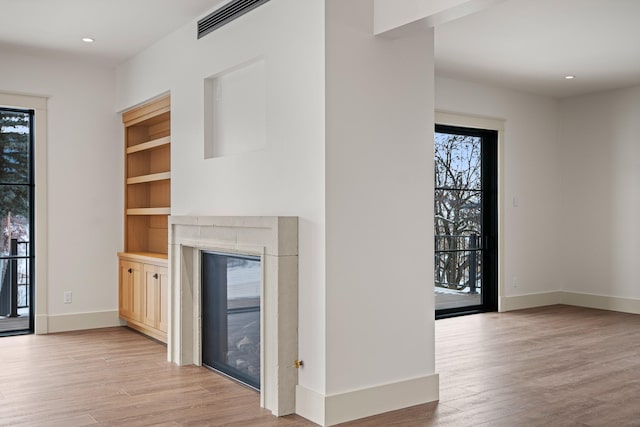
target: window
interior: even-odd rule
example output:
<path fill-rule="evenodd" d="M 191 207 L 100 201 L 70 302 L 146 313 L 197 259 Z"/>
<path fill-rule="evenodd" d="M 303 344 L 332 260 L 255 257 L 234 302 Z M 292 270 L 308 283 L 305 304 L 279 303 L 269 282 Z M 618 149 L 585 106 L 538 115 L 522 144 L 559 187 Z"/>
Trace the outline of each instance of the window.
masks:
<path fill-rule="evenodd" d="M 29 255 L 32 261 L 30 267 L 33 274 L 31 278 L 31 293 L 33 297 L 31 301 L 30 312 L 33 322 L 31 326 L 33 332 L 40 334 L 48 332 L 47 297 L 47 266 L 48 262 L 47 243 L 47 104 L 47 98 L 34 96 L 10 94 L 0 92 L 0 108 L 15 109 L 22 111 L 33 110 L 32 132 L 33 144 L 31 153 L 33 181 L 32 193 L 33 209 L 31 242 L 37 242 L 37 246 L 32 243 Z"/>
<path fill-rule="evenodd" d="M 434 189 L 434 245 L 435 249 L 434 272 L 436 316 L 440 317 L 485 311 L 497 310 L 497 145 L 498 131 L 454 126 L 436 125 L 434 145 L 435 178 Z"/>
<path fill-rule="evenodd" d="M 35 111 L 5 108 L 0 108 L 0 334 L 33 332 L 33 313 L 31 309 L 33 298 L 33 268 L 34 220 L 33 125 Z"/>

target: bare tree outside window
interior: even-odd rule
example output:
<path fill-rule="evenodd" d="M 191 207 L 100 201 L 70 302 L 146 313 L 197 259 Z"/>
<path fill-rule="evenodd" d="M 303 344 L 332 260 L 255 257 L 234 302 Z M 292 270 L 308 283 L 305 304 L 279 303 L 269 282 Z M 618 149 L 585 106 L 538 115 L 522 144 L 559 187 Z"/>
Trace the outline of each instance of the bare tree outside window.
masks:
<path fill-rule="evenodd" d="M 29 182 L 29 115 L 25 113 L 9 111 L 0 111 L 0 182 L 1 186 L 0 199 L 0 253 L 4 254 L 8 253 L 9 240 L 11 237 L 28 238 L 28 225 L 29 207 L 28 186 L 20 185 Z"/>
<path fill-rule="evenodd" d="M 481 137 L 450 134 L 435 132 L 435 190 L 434 205 L 435 217 L 435 287 L 474 292 L 480 288 L 480 263 L 473 252 L 480 244 L 482 217 L 481 147 Z"/>

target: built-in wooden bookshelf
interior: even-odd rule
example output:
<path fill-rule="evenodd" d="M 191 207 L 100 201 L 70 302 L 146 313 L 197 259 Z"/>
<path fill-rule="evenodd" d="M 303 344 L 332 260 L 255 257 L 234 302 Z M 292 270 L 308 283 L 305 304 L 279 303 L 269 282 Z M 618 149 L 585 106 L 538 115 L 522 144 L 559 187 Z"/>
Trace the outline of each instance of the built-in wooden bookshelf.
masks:
<path fill-rule="evenodd" d="M 123 113 L 125 148 L 125 173 L 124 252 L 119 253 L 119 285 L 120 317 L 127 321 L 128 325 L 166 343 L 166 334 L 168 278 L 167 273 L 168 235 L 168 218 L 170 214 L 171 164 L 170 151 L 171 137 L 170 114 L 170 97 L 166 96 Z"/>

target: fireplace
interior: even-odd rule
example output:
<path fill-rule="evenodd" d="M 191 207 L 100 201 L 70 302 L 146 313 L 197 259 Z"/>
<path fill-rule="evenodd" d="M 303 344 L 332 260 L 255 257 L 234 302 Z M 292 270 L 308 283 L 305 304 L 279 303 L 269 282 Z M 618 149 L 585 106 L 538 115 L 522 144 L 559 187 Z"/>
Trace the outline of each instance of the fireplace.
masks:
<path fill-rule="evenodd" d="M 209 343 L 202 336 L 206 328 L 223 329 L 226 309 L 226 344 L 218 343 L 218 358 L 247 375 L 240 380 L 260 390 L 260 405 L 278 416 L 295 413 L 295 388 L 297 383 L 298 311 L 298 217 L 247 217 L 171 216 L 169 220 L 169 262 L 170 275 L 168 360 L 181 365 L 203 365 L 218 364 L 209 360 L 205 348 Z M 226 269 L 213 269 L 213 275 L 225 276 L 226 286 L 212 292 L 227 292 L 226 298 L 218 298 L 222 314 L 215 315 L 211 326 L 207 326 L 209 313 L 202 309 L 203 299 L 209 296 L 202 286 L 208 254 L 219 254 L 223 257 L 210 263 L 226 264 Z M 240 303 L 236 290 L 229 290 L 229 265 L 241 262 L 251 265 L 253 272 L 259 271 L 259 277 L 251 279 L 253 290 L 259 289 L 251 302 L 246 288 L 243 292 L 247 297 Z M 245 309 L 245 319 L 252 316 L 256 323 L 249 321 L 240 326 L 230 324 L 240 317 L 231 318 L 229 312 L 238 313 Z M 237 339 L 237 331 L 248 332 Z M 247 354 L 253 354 L 253 359 L 248 360 Z M 259 299 L 259 309 L 254 305 Z M 219 340 L 225 341 L 225 333 Z M 212 366 L 228 375 L 224 370 Z M 223 300 L 227 308 L 221 306 Z"/>
<path fill-rule="evenodd" d="M 202 251 L 202 299 L 202 361 L 203 365 L 228 376 L 255 389 L 260 390 L 260 341 L 261 261 L 259 257 Z"/>

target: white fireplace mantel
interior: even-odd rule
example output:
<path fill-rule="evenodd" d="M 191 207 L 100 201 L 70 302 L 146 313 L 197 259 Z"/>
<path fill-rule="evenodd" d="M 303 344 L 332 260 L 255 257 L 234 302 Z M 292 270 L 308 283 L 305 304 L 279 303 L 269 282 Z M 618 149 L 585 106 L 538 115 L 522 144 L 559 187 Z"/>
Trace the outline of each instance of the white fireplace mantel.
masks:
<path fill-rule="evenodd" d="M 298 217 L 190 216 L 171 216 L 169 220 L 169 270 L 171 287 L 169 297 L 168 359 L 180 365 L 202 365 L 201 334 L 201 250 L 261 256 L 262 270 L 261 329 L 261 405 L 279 416 L 295 413 L 295 389 L 297 382 L 297 371 L 293 364 L 297 358 L 298 300 Z"/>

